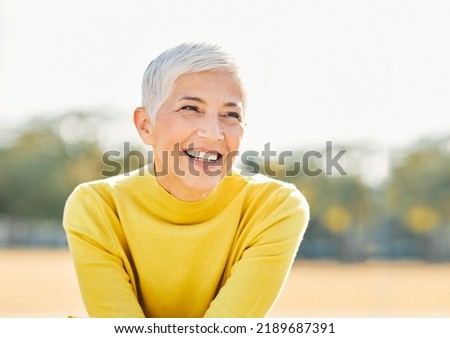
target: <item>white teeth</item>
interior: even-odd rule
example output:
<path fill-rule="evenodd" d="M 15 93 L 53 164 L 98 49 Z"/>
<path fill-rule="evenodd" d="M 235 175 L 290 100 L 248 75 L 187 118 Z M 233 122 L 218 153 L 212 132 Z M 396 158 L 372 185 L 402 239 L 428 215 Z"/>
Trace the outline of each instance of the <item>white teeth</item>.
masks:
<path fill-rule="evenodd" d="M 219 155 L 218 153 L 212 152 L 206 152 L 194 150 L 186 150 L 186 152 L 189 156 L 194 157 L 201 160 L 206 161 L 215 161 L 218 159 Z"/>
<path fill-rule="evenodd" d="M 208 161 L 216 161 L 218 158 L 218 154 L 216 153 L 211 154 L 210 152 L 210 154 L 206 154 L 206 159 Z M 205 157 L 205 156 L 203 157 L 204 159 Z"/>

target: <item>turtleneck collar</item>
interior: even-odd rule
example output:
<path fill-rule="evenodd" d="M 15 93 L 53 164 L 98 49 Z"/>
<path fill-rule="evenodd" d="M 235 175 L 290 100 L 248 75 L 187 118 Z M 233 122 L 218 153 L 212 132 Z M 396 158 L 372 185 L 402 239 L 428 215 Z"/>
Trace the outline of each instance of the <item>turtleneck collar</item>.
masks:
<path fill-rule="evenodd" d="M 144 174 L 139 176 L 141 180 L 140 184 L 141 188 L 139 192 L 141 202 L 145 208 L 151 208 L 152 212 L 172 223 L 182 225 L 198 224 L 211 218 L 222 211 L 243 187 L 244 181 L 240 184 L 229 184 L 238 179 L 238 174 L 234 171 L 228 175 L 204 198 L 198 201 L 189 202 L 180 200 L 172 195 L 159 184 L 154 173 L 153 165 L 149 164 L 144 170 Z"/>

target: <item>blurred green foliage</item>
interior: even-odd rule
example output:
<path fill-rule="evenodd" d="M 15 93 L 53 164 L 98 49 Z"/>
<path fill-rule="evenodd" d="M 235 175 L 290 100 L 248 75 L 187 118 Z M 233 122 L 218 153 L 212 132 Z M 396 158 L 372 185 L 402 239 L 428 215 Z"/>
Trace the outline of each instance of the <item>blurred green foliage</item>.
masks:
<path fill-rule="evenodd" d="M 80 139 L 73 143 L 66 142 L 61 134 L 60 127 L 65 123 L 70 120 L 73 129 L 82 128 L 86 131 L 95 122 L 85 114 L 73 113 L 50 121 L 44 120 L 33 121 L 26 125 L 16 136 L 12 144 L 7 147 L 0 149 L 0 213 L 18 217 L 60 219 L 66 198 L 76 184 L 85 181 L 98 178 L 101 166 L 101 151 L 93 138 Z"/>
<path fill-rule="evenodd" d="M 337 259 L 348 262 L 376 258 L 407 258 L 446 261 L 450 261 L 450 137 L 431 140 L 424 140 L 406 149 L 401 149 L 390 153 L 390 174 L 379 184 L 368 184 L 362 174 L 306 176 L 303 171 L 292 177 L 285 175 L 294 162 L 302 160 L 301 156 L 294 156 L 282 164 L 275 161 L 268 163 L 257 157 L 260 172 L 269 173 L 276 178 L 293 183 L 305 194 L 311 209 L 311 221 L 298 255 L 307 258 Z M 105 150 L 101 146 L 100 127 L 105 118 L 102 114 L 72 112 L 56 118 L 32 121 L 21 128 L 7 144 L 0 145 L 0 227 L 17 226 L 1 219 L 25 219 L 27 224 L 42 224 L 42 220 L 52 220 L 59 232 L 65 200 L 77 184 L 88 181 L 103 178 L 112 168 L 105 163 Z M 121 169 L 133 170 L 142 164 L 135 152 L 144 149 L 133 149 L 115 158 Z M 3 245 L 8 245 L 7 240 L 3 240 Z M 294 154 L 305 153 L 299 150 Z M 357 161 L 365 159 L 352 158 Z"/>
<path fill-rule="evenodd" d="M 260 158 L 261 173 L 276 172 L 271 176 L 295 184 L 304 194 L 309 202 L 311 210 L 311 221 L 299 252 L 299 257 L 333 259 L 349 262 L 373 258 L 394 259 L 405 258 L 426 260 L 435 262 L 450 261 L 450 137 L 421 140 L 408 148 L 391 151 L 385 156 L 389 157 L 390 169 L 386 179 L 376 184 L 369 184 L 362 173 L 355 174 L 351 172 L 346 175 L 332 175 L 306 176 L 305 171 L 291 178 L 284 174 L 294 167 L 294 162 L 301 162 L 303 158 L 299 155 L 290 159 L 287 163 L 265 163 Z M 361 158 L 353 156 L 351 160 L 358 163 L 352 163 L 353 167 L 364 167 L 362 164 L 373 151 L 368 149 L 365 156 L 359 144 L 356 154 L 362 154 Z M 320 163 L 314 163 L 313 170 L 321 167 Z M 353 147 L 342 147 L 351 153 Z M 306 153 L 298 150 L 297 154 Z"/>

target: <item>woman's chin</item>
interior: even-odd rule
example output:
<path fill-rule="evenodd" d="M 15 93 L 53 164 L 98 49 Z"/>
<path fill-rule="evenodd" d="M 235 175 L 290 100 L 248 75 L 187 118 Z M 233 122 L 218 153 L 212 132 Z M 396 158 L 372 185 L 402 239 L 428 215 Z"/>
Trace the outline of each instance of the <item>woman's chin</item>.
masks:
<path fill-rule="evenodd" d="M 204 163 L 203 162 L 184 158 L 180 161 L 179 165 L 169 169 L 167 175 L 161 175 L 158 180 L 161 185 L 170 193 L 175 197 L 184 201 L 197 201 L 204 198 L 215 189 L 226 175 L 226 171 L 224 167 L 220 162 L 215 165 L 211 163 Z"/>
<path fill-rule="evenodd" d="M 183 178 L 184 183 L 186 190 L 185 190 L 193 199 L 191 200 L 199 200 L 204 198 L 217 187 L 222 180 L 223 175 L 216 175 L 212 176 L 202 173 L 198 175 L 188 175 Z"/>

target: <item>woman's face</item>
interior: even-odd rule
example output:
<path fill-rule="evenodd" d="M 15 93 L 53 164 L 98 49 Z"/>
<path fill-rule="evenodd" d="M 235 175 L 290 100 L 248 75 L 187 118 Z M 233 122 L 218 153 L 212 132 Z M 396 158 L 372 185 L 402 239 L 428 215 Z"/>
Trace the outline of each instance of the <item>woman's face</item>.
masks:
<path fill-rule="evenodd" d="M 148 118 L 144 121 L 142 114 L 148 115 L 144 111 L 138 112 L 139 108 L 135 111 L 135 122 L 139 129 L 139 115 L 142 127 L 144 122 L 147 128 L 147 132 L 144 136 L 139 132 L 145 143 L 153 146 L 156 176 L 160 185 L 178 199 L 186 201 L 195 201 L 206 197 L 220 182 L 231 168 L 234 156 L 236 156 L 243 135 L 244 117 L 242 100 L 243 94 L 241 84 L 237 76 L 231 72 L 213 71 L 208 71 L 182 75 L 174 83 L 171 94 L 163 103 L 158 111 L 154 125 L 150 123 Z"/>

